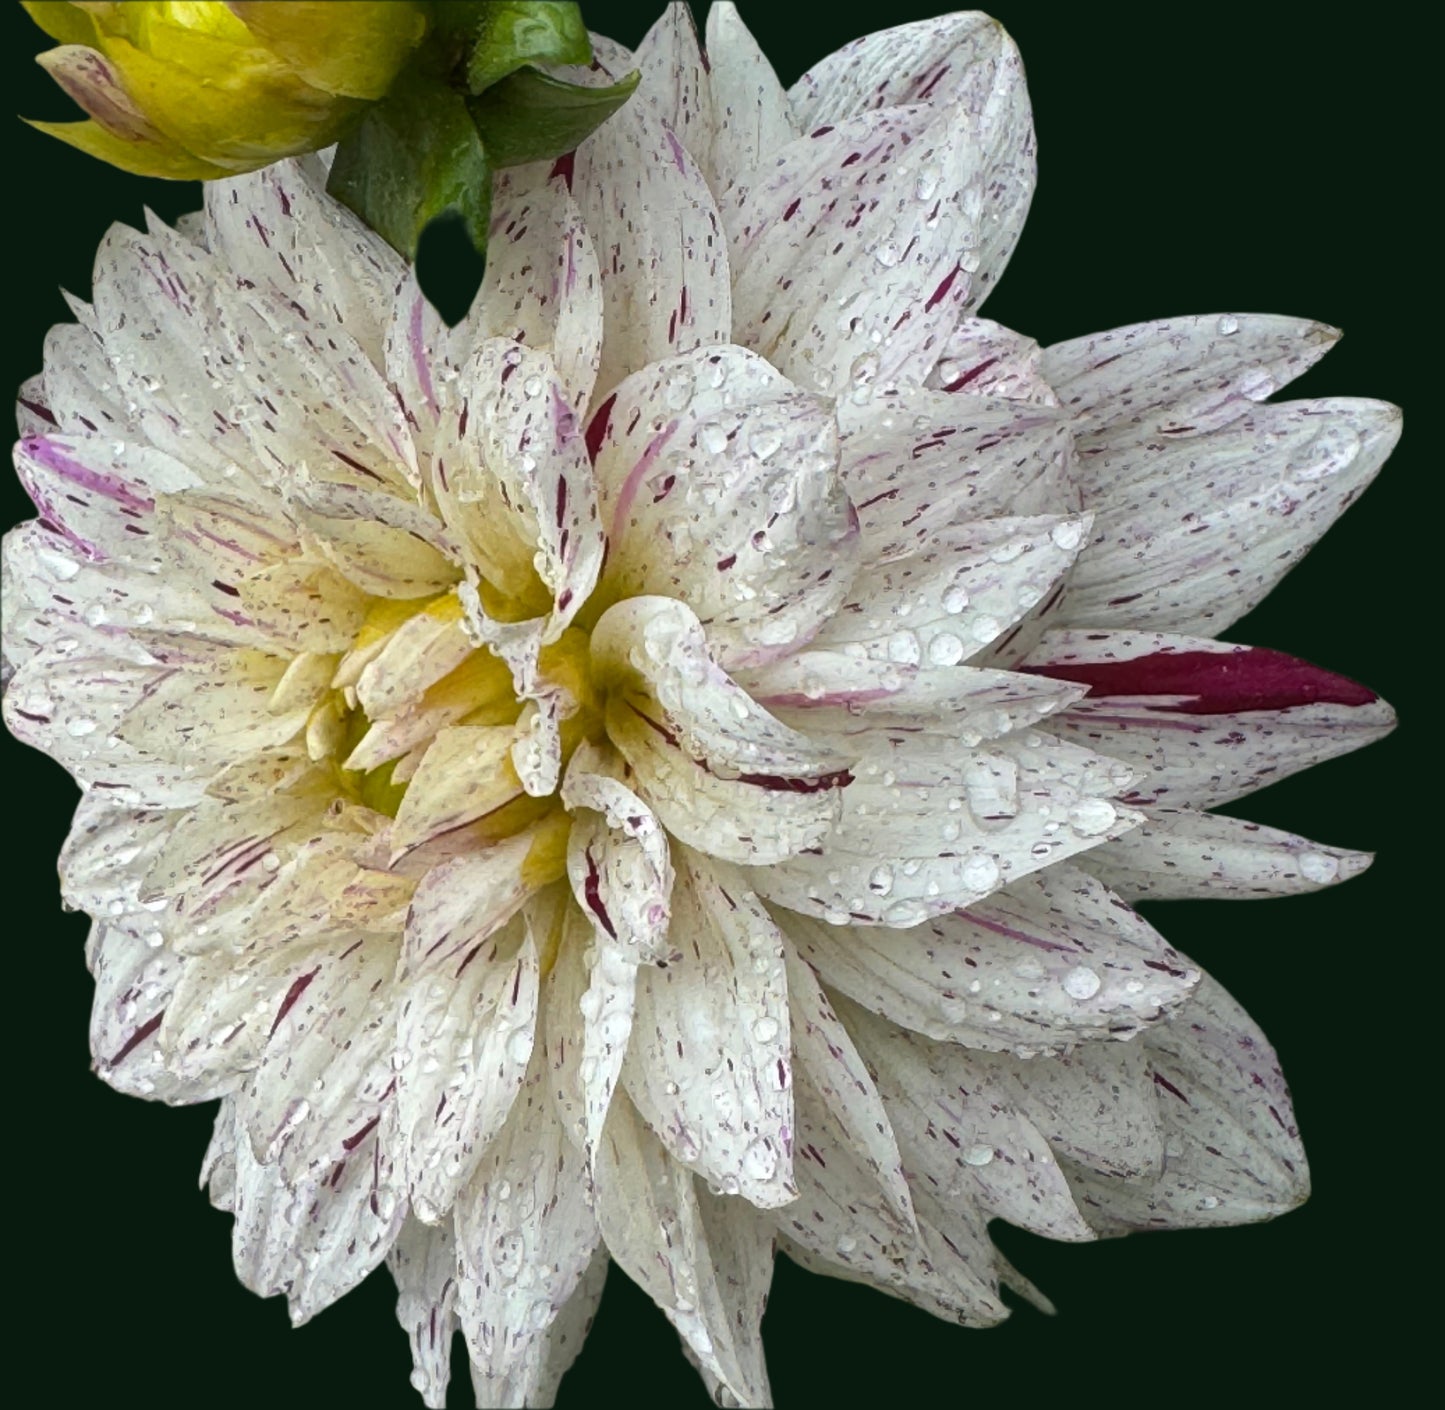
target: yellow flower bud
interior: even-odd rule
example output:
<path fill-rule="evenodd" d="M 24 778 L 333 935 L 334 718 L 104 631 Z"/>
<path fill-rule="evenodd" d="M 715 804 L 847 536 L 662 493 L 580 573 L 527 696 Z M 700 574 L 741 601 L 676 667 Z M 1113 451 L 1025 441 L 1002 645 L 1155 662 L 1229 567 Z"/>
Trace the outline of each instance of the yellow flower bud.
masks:
<path fill-rule="evenodd" d="M 61 46 L 38 57 L 41 64 L 90 116 L 86 122 L 31 124 L 114 165 L 138 174 L 183 179 L 211 179 L 258 168 L 284 157 L 324 147 L 336 140 L 370 101 L 383 96 L 427 28 L 426 6 L 401 0 L 221 3 L 217 0 L 95 0 L 60 3 L 25 1 L 25 9 Z"/>

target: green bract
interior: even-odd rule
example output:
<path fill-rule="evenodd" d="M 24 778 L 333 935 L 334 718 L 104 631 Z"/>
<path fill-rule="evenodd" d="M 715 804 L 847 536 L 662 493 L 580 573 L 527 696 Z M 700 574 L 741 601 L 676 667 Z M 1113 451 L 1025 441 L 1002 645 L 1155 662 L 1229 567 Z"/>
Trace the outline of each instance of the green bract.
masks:
<path fill-rule="evenodd" d="M 638 77 L 596 87 L 565 82 L 534 65 L 590 65 L 592 48 L 577 4 L 545 0 L 447 0 L 437 3 L 312 0 L 146 0 L 142 3 L 57 3 L 29 0 L 26 10 L 59 45 L 38 60 L 88 114 L 86 122 L 32 124 L 105 161 L 137 174 L 173 179 L 220 179 L 337 143 L 330 190 L 404 255 L 413 259 L 422 230 L 438 215 L 459 215 L 478 251 L 485 248 L 493 169 L 563 155 L 627 100 Z"/>

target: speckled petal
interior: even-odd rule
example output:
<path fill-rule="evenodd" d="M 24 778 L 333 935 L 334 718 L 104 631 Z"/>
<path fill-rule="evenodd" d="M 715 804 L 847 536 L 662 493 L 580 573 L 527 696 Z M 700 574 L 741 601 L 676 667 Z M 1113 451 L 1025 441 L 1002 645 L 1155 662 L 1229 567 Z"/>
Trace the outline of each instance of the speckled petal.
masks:
<path fill-rule="evenodd" d="M 384 318 L 393 293 L 406 271 L 402 259 L 347 207 L 325 195 L 326 171 L 315 157 L 277 162 L 249 175 L 205 184 L 205 239 L 238 279 L 251 279 L 282 299 L 298 301 L 313 321 L 344 330 L 379 368 L 383 365 Z"/>
<path fill-rule="evenodd" d="M 1059 406 L 1058 397 L 1042 373 L 1042 350 L 1034 340 L 983 317 L 962 318 L 945 343 L 940 359 L 925 383 L 929 388 L 970 397 L 997 398 L 1027 402 L 1037 406 Z"/>
<path fill-rule="evenodd" d="M 572 188 L 592 237 L 602 277 L 605 334 L 594 402 L 604 396 L 628 374 L 666 357 L 731 338 L 732 302 L 726 241 L 712 191 L 682 141 L 647 102 L 629 102 L 579 146 L 575 155 Z"/>
<path fill-rule="evenodd" d="M 976 902 L 1003 885 L 1120 835 L 1140 821 L 1140 814 L 1113 801 L 1136 775 L 1109 759 L 1040 734 L 1024 733 L 973 746 L 945 735 L 879 730 L 847 740 L 863 755 L 852 768 L 853 782 L 844 790 L 840 818 L 820 844 L 750 873 L 751 882 L 766 899 L 829 923 L 907 927 Z"/>
<path fill-rule="evenodd" d="M 870 563 L 859 572 L 838 613 L 816 634 L 811 645 L 818 650 L 843 651 L 875 666 L 891 665 L 899 675 L 909 677 L 949 670 L 999 645 L 1024 615 L 1059 591 L 1088 534 L 1088 517 L 1041 516 L 1028 518 L 983 518 L 946 527 L 935 526 L 926 542 L 907 555 Z"/>
<path fill-rule="evenodd" d="M 564 906 L 557 951 L 545 994 L 546 1030 L 553 1099 L 565 1131 L 593 1168 L 597 1144 L 615 1093 L 634 1022 L 638 965 L 636 956 L 606 934 L 595 919 L 573 904 Z"/>
<path fill-rule="evenodd" d="M 398 1291 L 397 1317 L 410 1342 L 413 1365 L 411 1383 L 429 1410 L 445 1410 L 452 1344 L 457 1327 L 456 1311 L 458 1258 L 454 1233 L 449 1227 L 433 1228 L 409 1216 L 385 1259 Z"/>
<path fill-rule="evenodd" d="M 232 1233 L 233 1256 L 238 1278 L 261 1297 L 285 1293 L 293 1324 L 302 1324 L 347 1293 L 379 1265 L 402 1227 L 407 1207 L 394 1165 L 374 1127 L 357 1135 L 355 1142 L 323 1177 L 288 1186 L 277 1166 L 257 1163 L 243 1134 L 236 1140 L 235 1220 Z"/>
<path fill-rule="evenodd" d="M 791 942 L 830 987 L 891 1022 L 930 1037 L 984 1050 L 1060 1053 L 1090 1039 L 1125 1039 L 1175 1013 L 1200 976 L 1140 917 L 1092 877 L 1070 866 L 1057 866 L 1031 876 L 964 910 L 903 931 L 834 926 L 778 909 L 772 912 Z"/>
<path fill-rule="evenodd" d="M 1074 421 L 1078 438 L 1086 450 L 1104 455 L 1166 436 L 1213 431 L 1242 418 L 1324 356 L 1340 337 L 1338 330 L 1311 321 L 1271 315 L 1227 314 L 1180 317 L 1136 324 L 1052 345 L 1044 352 L 1040 371 Z M 1108 475 L 1094 473 L 1091 465 L 1086 480 L 1106 489 Z"/>
<path fill-rule="evenodd" d="M 1245 899 L 1310 892 L 1358 876 L 1372 862 L 1372 854 L 1323 845 L 1293 834 L 1237 818 L 1184 808 L 1148 809 L 1142 826 L 1082 858 L 1080 863 L 1128 900 L 1203 899 Z"/>
<path fill-rule="evenodd" d="M 97 438 L 47 435 L 24 438 L 14 448 L 16 473 L 46 524 L 58 530 L 77 553 L 92 561 L 112 561 L 152 572 L 160 565 L 154 513 L 156 496 L 200 487 L 201 479 L 177 461 L 146 446 L 102 441 Z"/>
<path fill-rule="evenodd" d="M 708 60 L 704 59 L 689 4 L 668 3 L 636 49 L 634 59 L 642 77 L 632 102 L 647 104 L 681 142 L 717 191 L 709 163 L 714 134 L 714 116 Z"/>
<path fill-rule="evenodd" d="M 1110 452 L 1082 455 L 1084 504 L 1096 513 L 1093 540 L 1070 587 L 1063 614 L 1067 625 L 1109 627 L 1128 623 L 1144 628 L 1206 634 L 1220 633 L 1260 602 L 1375 476 L 1400 435 L 1400 411 L 1384 402 L 1338 398 L 1253 407 L 1223 427 L 1166 426 L 1153 438 Z"/>
<path fill-rule="evenodd" d="M 856 522 L 837 472 L 838 442 L 833 410 L 825 400 L 802 392 L 757 355 L 738 347 L 720 345 L 666 360 L 627 379 L 596 411 L 588 430 L 611 547 L 604 591 L 612 598 L 650 591 L 683 597 L 704 622 L 722 665 L 756 664 L 801 645 L 839 608 L 857 560 Z"/>
<path fill-rule="evenodd" d="M 414 1211 L 428 1224 L 441 1221 L 503 1124 L 521 1087 L 533 1047 L 538 995 L 538 957 L 530 939 L 520 939 L 520 922 L 497 927 L 497 909 L 487 910 L 482 869 L 470 856 L 433 871 L 419 889 L 409 924 L 396 998 L 397 1109 L 401 1157 Z M 440 911 L 429 908 L 430 898 L 439 893 L 461 894 L 466 913 L 448 927 Z"/>
<path fill-rule="evenodd" d="M 602 283 L 593 244 L 578 207 L 560 175 L 538 180 L 538 165 L 501 170 L 495 178 L 485 274 L 469 317 L 450 336 L 457 356 L 464 356 L 468 346 L 488 337 L 507 338 L 550 353 L 571 406 L 580 415 L 585 410 L 598 372 L 603 334 Z"/>
<path fill-rule="evenodd" d="M 568 869 L 575 901 L 591 922 L 598 942 L 613 941 L 642 961 L 667 957 L 673 872 L 667 836 L 649 806 L 609 770 L 613 766 L 597 747 L 584 743 L 572 757 L 562 787 L 562 801 L 575 816 L 568 842 Z"/>
<path fill-rule="evenodd" d="M 171 951 L 150 941 L 159 934 L 141 923 L 96 922 L 88 948 L 95 987 L 90 1026 L 90 1048 L 95 1072 L 113 1088 L 128 1095 L 175 1104 L 188 1104 L 212 1099 L 234 1086 L 235 1078 L 196 1082 L 181 1080 L 166 1070 L 164 1056 L 155 1039 L 183 961 Z"/>
<path fill-rule="evenodd" d="M 1050 408 L 1027 406 L 993 397 L 949 396 L 929 390 L 882 394 L 859 407 L 846 400 L 840 405 L 841 475 L 857 511 L 867 562 L 885 562 L 929 548 L 938 533 L 959 528 L 970 521 L 1006 516 L 1077 514 L 1080 499 L 1071 484 L 1073 447 L 1066 419 Z"/>
<path fill-rule="evenodd" d="M 597 1217 L 612 1258 L 660 1307 L 710 1373 L 744 1406 L 766 1406 L 769 1396 L 753 1316 L 762 1310 L 754 1303 L 741 1318 L 737 1294 L 765 1280 L 752 1270 L 757 1259 L 771 1260 L 771 1246 L 730 1227 L 734 1221 L 704 1216 L 692 1173 L 668 1156 L 626 1099 L 614 1102 L 597 1158 Z M 740 1286 L 728 1283 L 725 1270 L 736 1262 L 750 1270 Z M 727 1245 L 715 1253 L 711 1241 L 721 1236 Z"/>
<path fill-rule="evenodd" d="M 549 1094 L 544 1045 L 537 1044 L 525 1080 L 504 1126 L 458 1197 L 456 1219 L 460 1272 L 457 1307 L 476 1376 L 500 1383 L 529 1360 L 529 1346 L 548 1331 L 579 1287 L 601 1238 L 592 1209 L 591 1181 L 582 1158 L 564 1133 Z"/>
<path fill-rule="evenodd" d="M 1156 1178 L 1163 1170 L 1164 1138 L 1147 1047 L 1143 1041 L 1116 1044 L 1086 1044 L 1046 1061 L 998 1055 L 976 1059 L 1007 1092 L 1013 1104 L 1041 1131 L 1056 1154 L 1081 1167 L 1106 1178 Z"/>
<path fill-rule="evenodd" d="M 766 1208 L 786 1203 L 795 1193 L 792 1176 L 792 1086 L 788 1001 L 781 934 L 738 871 L 679 849 L 674 894 L 674 942 L 681 953 L 665 966 L 645 966 L 639 969 L 632 1041 L 623 1063 L 622 1079 L 631 1100 L 672 1156 L 715 1186 Z"/>
<path fill-rule="evenodd" d="M 592 647 L 599 683 L 611 686 L 607 708 L 609 737 L 634 771 L 639 793 L 676 838 L 726 860 L 765 863 L 818 843 L 839 811 L 838 794 L 849 786 L 848 757 L 785 726 L 752 701 L 711 659 L 697 619 L 687 607 L 671 598 L 634 598 L 609 609 L 594 631 Z"/>
<path fill-rule="evenodd" d="M 391 1002 L 397 948 L 392 937 L 357 935 L 330 963 L 292 983 L 270 1028 L 259 1066 L 237 1097 L 237 1116 L 255 1152 L 264 1162 L 277 1162 L 287 1182 L 324 1178 L 355 1144 L 355 1133 L 378 1121 L 396 1086 L 391 1060 L 395 1045 L 396 1014 Z"/>
<path fill-rule="evenodd" d="M 1094 1238 L 1043 1135 L 1008 1099 L 1008 1095 L 983 1063 L 975 1061 L 965 1048 L 952 1043 L 935 1043 L 888 1023 L 847 1000 L 839 1000 L 840 1011 L 874 1074 L 889 1111 L 910 1182 L 947 1206 L 976 1202 L 985 1212 L 1049 1238 L 1076 1241 Z"/>
<path fill-rule="evenodd" d="M 1025 669 L 1089 685 L 1090 695 L 1047 721 L 1048 731 L 1118 758 L 1139 772 L 1125 801 L 1139 805 L 1209 807 L 1236 799 L 1300 770 L 1368 744 L 1393 729 L 1394 711 L 1365 687 L 1278 652 L 1152 631 L 1051 633 L 1029 660 Z"/>
<path fill-rule="evenodd" d="M 1035 183 L 1034 133 L 1020 54 L 998 22 L 979 12 L 944 15 L 876 32 L 849 43 L 813 66 L 788 92 L 795 122 L 804 131 L 887 106 L 923 103 L 947 113 L 965 133 L 979 172 L 983 209 L 976 294 L 971 301 L 975 306 L 1000 277 L 1021 232 Z"/>
<path fill-rule="evenodd" d="M 442 513 L 474 565 L 495 587 L 537 612 L 551 600 L 554 611 L 544 639 L 555 640 L 595 585 L 604 550 L 592 470 L 575 411 L 551 355 L 496 337 L 480 344 L 463 369 L 461 386 L 453 395 L 460 410 L 444 418 L 433 455 L 434 482 Z"/>
<path fill-rule="evenodd" d="M 802 387 L 827 394 L 869 394 L 874 386 L 920 385 L 940 356 L 945 339 L 969 296 L 978 259 L 981 190 L 965 132 L 953 111 L 899 106 L 813 128 L 736 179 L 719 204 L 733 273 L 733 337 L 760 352 Z"/>
<path fill-rule="evenodd" d="M 970 1204 L 978 1228 L 972 1240 L 944 1239 L 932 1221 L 904 1221 L 890 1206 L 875 1177 L 859 1154 L 852 1134 L 814 1089 L 805 1069 L 800 1069 L 796 1090 L 798 1199 L 774 1214 L 784 1252 L 807 1268 L 831 1276 L 866 1283 L 949 1320 L 975 1326 L 995 1324 L 1008 1314 L 999 1298 L 982 1219 Z M 916 1194 L 926 1203 L 930 1197 L 921 1189 Z"/>
<path fill-rule="evenodd" d="M 606 1248 L 599 1246 L 573 1294 L 547 1329 L 531 1339 L 506 1373 L 498 1379 L 486 1376 L 474 1360 L 471 1367 L 473 1388 L 477 1410 L 513 1410 L 517 1407 L 552 1407 L 561 1381 L 580 1353 L 599 1306 L 609 1266 Z"/>
<path fill-rule="evenodd" d="M 1156 1177 L 1122 1182 L 1078 1170 L 1070 1171 L 1080 1205 L 1092 1224 L 1105 1234 L 1144 1228 L 1232 1225 L 1275 1217 L 1299 1205 L 1309 1194 L 1308 1171 L 1288 1093 L 1274 1053 L 1258 1027 L 1217 983 L 1206 979 L 1179 1018 L 1146 1038 L 1164 1144 L 1163 1172 Z"/>
<path fill-rule="evenodd" d="M 734 3 L 714 3 L 709 8 L 706 24 L 706 45 L 709 64 L 708 82 L 713 108 L 713 140 L 704 166 L 716 192 L 725 190 L 739 174 L 759 166 L 798 136 L 787 97 L 772 66 L 743 21 Z"/>
<path fill-rule="evenodd" d="M 810 964 L 800 954 L 786 915 L 779 926 L 783 930 L 793 1056 L 798 1071 L 844 1133 L 858 1162 L 871 1171 L 891 1210 L 907 1225 L 914 1220 L 912 1201 L 887 1109 L 847 1030 L 838 1017 Z"/>

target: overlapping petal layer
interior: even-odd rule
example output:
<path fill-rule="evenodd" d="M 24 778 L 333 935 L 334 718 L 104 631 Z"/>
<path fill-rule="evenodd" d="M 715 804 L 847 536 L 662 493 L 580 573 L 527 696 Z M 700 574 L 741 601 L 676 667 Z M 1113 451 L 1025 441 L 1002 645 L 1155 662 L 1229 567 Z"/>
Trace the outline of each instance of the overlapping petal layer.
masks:
<path fill-rule="evenodd" d="M 1270 1217 L 1302 1199 L 1308 1179 L 1274 1054 L 1239 1007 L 1129 907 L 1139 897 L 1282 894 L 1345 879 L 1369 859 L 1205 810 L 1382 734 L 1392 717 L 1370 691 L 1285 655 L 1218 642 L 1377 470 L 1397 432 L 1393 410 L 1368 402 L 1263 400 L 1326 348 L 1329 331 L 1292 320 L 1237 316 L 1147 324 L 1043 350 L 974 312 L 1012 252 L 1033 185 L 1033 138 L 1017 51 L 991 20 L 957 15 L 873 34 L 820 63 L 786 94 L 731 5 L 713 6 L 704 47 L 675 5 L 640 46 L 638 95 L 563 163 L 510 170 L 497 186 L 488 274 L 472 314 L 448 331 L 390 251 L 323 194 L 320 166 L 296 162 L 211 187 L 201 223 L 107 236 L 90 305 L 48 339 L 44 372 L 23 388 L 17 468 L 40 516 L 5 540 L 5 720 L 68 768 L 85 790 L 61 864 L 66 901 L 92 913 L 96 1070 L 121 1090 L 176 1103 L 222 1098 L 205 1179 L 234 1217 L 237 1274 L 305 1320 L 386 1261 L 426 1404 L 445 1404 L 452 1338 L 464 1335 L 479 1405 L 549 1404 L 592 1319 L 609 1256 L 659 1304 L 719 1399 L 769 1403 L 759 1326 L 776 1250 L 972 1326 L 1002 1318 L 1001 1285 L 1036 1296 L 991 1246 L 994 1217 L 1061 1239 Z M 635 61 L 599 38 L 593 83 Z"/>

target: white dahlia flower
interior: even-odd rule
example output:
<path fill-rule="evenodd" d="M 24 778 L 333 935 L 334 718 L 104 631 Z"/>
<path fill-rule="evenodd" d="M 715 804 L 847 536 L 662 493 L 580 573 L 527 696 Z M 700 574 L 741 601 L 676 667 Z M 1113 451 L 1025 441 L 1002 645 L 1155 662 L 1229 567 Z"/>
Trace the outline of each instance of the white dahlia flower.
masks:
<path fill-rule="evenodd" d="M 1395 409 L 1363 400 L 1266 401 L 1331 346 L 1333 330 L 1295 319 L 1237 314 L 1146 323 L 1044 349 L 976 313 L 1013 251 L 1033 187 L 1033 135 L 1018 53 L 992 20 L 960 14 L 871 35 L 825 59 L 785 93 L 731 5 L 712 7 L 704 61 L 682 7 L 672 6 L 633 55 L 597 39 L 599 80 L 639 65 L 639 95 L 568 159 L 498 180 L 487 276 L 471 317 L 447 331 L 393 253 L 322 193 L 319 167 L 299 161 L 208 187 L 203 217 L 105 237 L 90 304 L 48 337 L 43 373 L 22 389 L 16 467 L 40 514 L 5 539 L 5 721 L 69 769 L 84 791 L 60 864 L 65 901 L 92 914 L 95 1068 L 119 1090 L 175 1104 L 221 1099 L 204 1178 L 233 1221 L 237 1275 L 305 1321 L 387 1263 L 426 1405 L 444 1404 L 454 1331 L 465 1336 L 479 1405 L 549 1404 L 589 1325 L 611 1260 L 661 1307 L 720 1403 L 770 1403 L 759 1325 L 776 1251 L 972 1326 L 1002 1319 L 1001 1286 L 1038 1296 L 992 1247 L 992 1218 L 1061 1239 L 1271 1218 L 1305 1198 L 1307 1170 L 1274 1052 L 1241 1008 L 1129 907 L 1139 897 L 1284 895 L 1352 876 L 1366 858 L 1208 810 L 1387 731 L 1392 715 L 1369 690 L 1279 653 L 1221 641 L 1372 477 L 1397 437 Z"/>

